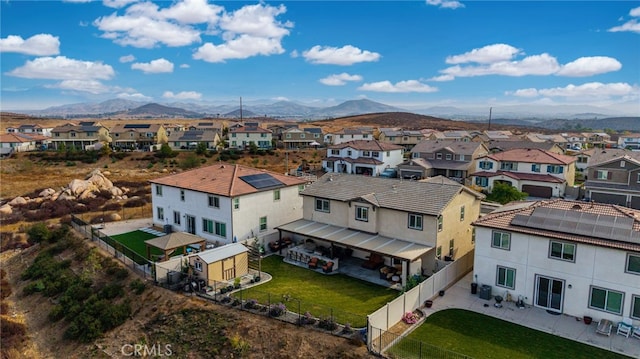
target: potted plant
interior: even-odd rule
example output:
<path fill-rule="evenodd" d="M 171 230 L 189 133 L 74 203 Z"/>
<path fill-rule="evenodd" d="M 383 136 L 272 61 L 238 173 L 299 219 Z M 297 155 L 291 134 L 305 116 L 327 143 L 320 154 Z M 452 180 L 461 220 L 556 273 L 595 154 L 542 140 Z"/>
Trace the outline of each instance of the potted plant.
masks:
<path fill-rule="evenodd" d="M 241 279 L 238 277 L 237 276 L 234 280 L 234 288 L 237 289 L 241 287 Z"/>

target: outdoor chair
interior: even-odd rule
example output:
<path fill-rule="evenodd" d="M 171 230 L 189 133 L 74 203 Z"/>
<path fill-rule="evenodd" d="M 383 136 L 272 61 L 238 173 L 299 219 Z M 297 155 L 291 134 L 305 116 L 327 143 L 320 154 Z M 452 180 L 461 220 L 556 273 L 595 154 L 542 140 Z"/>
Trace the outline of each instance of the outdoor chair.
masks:
<path fill-rule="evenodd" d="M 333 270 L 334 262 L 330 261 L 329 260 L 322 268 L 324 273 L 331 273 Z"/>
<path fill-rule="evenodd" d="M 362 267 L 369 269 L 376 269 L 383 265 L 384 263 L 384 258 L 380 255 L 375 253 L 371 253 L 367 261 L 365 261 L 362 265 Z"/>
<path fill-rule="evenodd" d="M 308 267 L 311 269 L 317 269 L 318 265 L 318 259 L 317 257 L 313 257 L 309 260 L 308 265 Z"/>
<path fill-rule="evenodd" d="M 633 328 L 631 335 L 632 338 L 640 339 L 640 326 L 638 326 Z"/>
<path fill-rule="evenodd" d="M 610 336 L 613 324 L 610 320 L 605 319 L 601 319 L 603 320 L 600 320 L 596 329 L 596 333 L 608 336 Z"/>
<path fill-rule="evenodd" d="M 623 320 L 622 321 L 618 323 L 617 329 L 617 333 L 618 335 L 622 335 L 628 338 L 631 333 L 633 330 L 633 323 L 631 319 L 632 318 L 623 318 Z"/>

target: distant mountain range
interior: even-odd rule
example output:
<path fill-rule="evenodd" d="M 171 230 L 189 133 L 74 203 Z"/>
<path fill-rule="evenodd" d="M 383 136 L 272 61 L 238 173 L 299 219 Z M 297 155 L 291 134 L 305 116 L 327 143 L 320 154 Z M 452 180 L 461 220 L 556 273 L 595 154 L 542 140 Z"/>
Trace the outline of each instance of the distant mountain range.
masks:
<path fill-rule="evenodd" d="M 179 102 L 165 104 L 140 102 L 121 99 L 115 99 L 97 103 L 81 103 L 50 107 L 43 110 L 19 111 L 14 112 L 41 117 L 82 118 L 129 118 L 133 119 L 156 118 L 230 118 L 234 119 L 262 117 L 296 121 L 305 121 L 353 116 L 371 113 L 406 112 L 454 120 L 474 122 L 489 122 L 490 108 L 465 108 L 436 106 L 423 109 L 408 110 L 365 99 L 346 101 L 334 106 L 326 107 L 315 107 L 289 101 L 280 101 L 272 103 L 255 102 L 241 106 L 240 103 L 219 105 Z M 526 106 L 504 106 L 494 109 L 492 123 L 505 125 L 524 126 L 532 126 L 554 130 L 574 131 L 584 129 L 604 129 L 640 131 L 640 116 L 630 117 L 614 111 L 593 106 L 565 106 L 530 107 Z"/>

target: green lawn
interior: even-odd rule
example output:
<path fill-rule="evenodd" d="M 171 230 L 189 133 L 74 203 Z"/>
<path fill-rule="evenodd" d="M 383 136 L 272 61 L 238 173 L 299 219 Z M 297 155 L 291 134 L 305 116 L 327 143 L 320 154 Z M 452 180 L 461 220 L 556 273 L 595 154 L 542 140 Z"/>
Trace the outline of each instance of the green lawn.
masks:
<path fill-rule="evenodd" d="M 391 357 L 412 358 L 419 358 L 420 347 L 419 341 L 444 349 L 477 358 L 513 359 L 518 358 L 543 358 L 548 359 L 583 358 L 587 359 L 602 358 L 628 358 L 618 354 L 574 341 L 556 336 L 482 314 L 460 309 L 450 309 L 437 312 L 426 318 L 425 322 L 408 336 L 408 340 L 402 340 L 387 352 Z M 422 358 L 430 357 L 424 345 Z"/>
<path fill-rule="evenodd" d="M 315 271 L 289 264 L 284 262 L 282 257 L 272 255 L 262 259 L 262 271 L 269 273 L 273 278 L 270 282 L 241 291 L 243 299 L 256 299 L 261 303 L 274 303 L 283 302 L 290 310 L 297 311 L 299 299 L 302 313 L 309 311 L 313 316 L 322 318 L 333 315 L 340 324 L 350 323 L 354 327 L 364 327 L 366 323 L 366 316 L 375 311 L 398 296 L 398 291 L 350 277 L 342 274 L 326 275 Z"/>
<path fill-rule="evenodd" d="M 144 242 L 150 239 L 157 238 L 157 236 L 140 230 L 134 231 L 118 235 L 109 236 L 118 242 L 121 243 L 144 258 L 147 258 L 147 251 L 146 246 Z M 151 249 L 152 258 L 154 254 L 155 255 L 162 255 L 163 253 L 160 249 L 153 247 Z M 182 253 L 182 248 L 179 248 L 174 252 L 170 255 L 176 255 Z"/>

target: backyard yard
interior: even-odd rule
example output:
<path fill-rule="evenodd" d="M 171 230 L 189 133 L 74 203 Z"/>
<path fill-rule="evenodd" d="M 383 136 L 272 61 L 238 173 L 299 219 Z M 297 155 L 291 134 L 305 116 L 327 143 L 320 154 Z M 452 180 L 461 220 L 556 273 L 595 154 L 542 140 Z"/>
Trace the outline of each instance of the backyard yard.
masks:
<path fill-rule="evenodd" d="M 140 230 L 134 231 L 117 235 L 112 235 L 111 238 L 125 246 L 143 258 L 147 258 L 147 247 L 144 241 L 158 237 L 156 235 Z M 157 258 L 164 253 L 161 250 L 151 246 L 151 259 Z M 182 248 L 178 248 L 168 256 L 173 256 L 182 254 Z M 127 254 L 127 251 L 123 251 Z"/>
<path fill-rule="evenodd" d="M 272 281 L 236 293 L 244 299 L 254 299 L 263 304 L 274 304 L 282 302 L 292 311 L 298 311 L 298 305 L 301 313 L 308 312 L 315 317 L 322 318 L 333 317 L 335 321 L 342 324 L 349 323 L 354 327 L 366 327 L 366 316 L 375 311 L 398 296 L 398 291 L 340 274 L 327 275 L 315 271 L 289 264 L 284 262 L 282 256 L 272 255 L 262 259 L 261 270 L 268 273 L 273 277 Z"/>
<path fill-rule="evenodd" d="M 460 309 L 449 309 L 436 312 L 426 318 L 422 325 L 386 352 L 392 358 L 421 358 L 433 357 L 433 352 L 440 350 L 450 351 L 476 358 L 512 359 L 517 358 L 543 358 L 547 359 L 582 358 L 588 359 L 601 358 L 628 358 L 616 353 L 532 329 L 499 319 L 474 312 Z M 428 344 L 421 346 L 420 342 Z"/>

